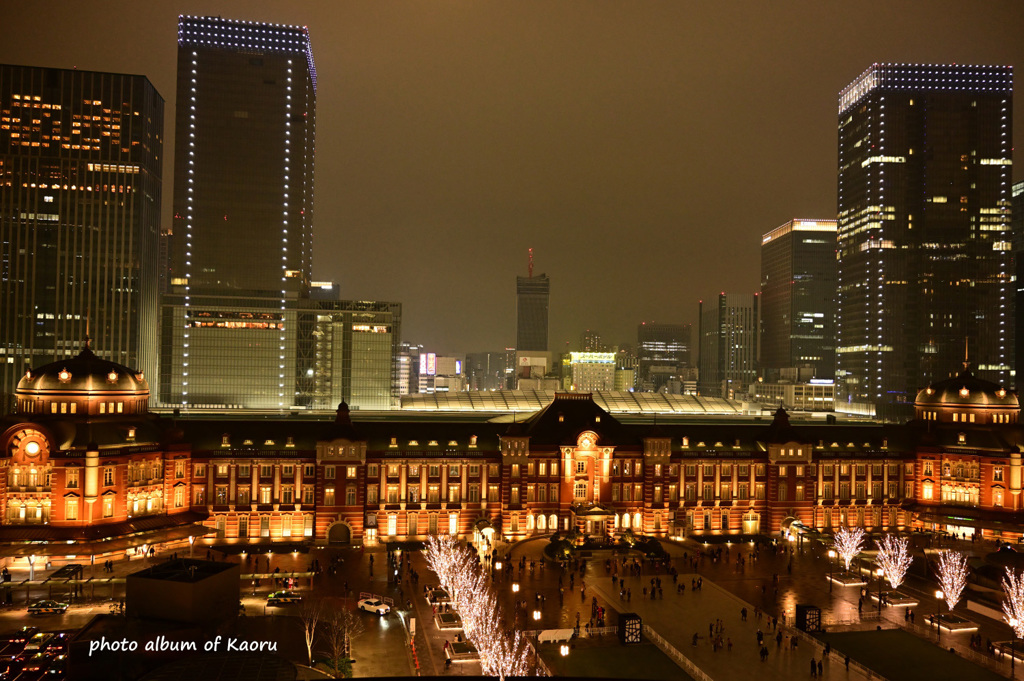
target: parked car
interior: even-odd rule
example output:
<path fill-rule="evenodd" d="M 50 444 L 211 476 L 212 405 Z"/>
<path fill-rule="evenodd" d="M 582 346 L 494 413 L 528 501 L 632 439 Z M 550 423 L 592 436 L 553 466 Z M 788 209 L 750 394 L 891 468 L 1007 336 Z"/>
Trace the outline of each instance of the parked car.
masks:
<path fill-rule="evenodd" d="M 28 614 L 32 615 L 51 614 L 64 614 L 67 610 L 70 604 L 53 600 L 39 600 L 28 607 Z"/>
<path fill-rule="evenodd" d="M 272 606 L 278 606 L 287 604 L 298 603 L 302 602 L 302 597 L 294 592 L 285 590 L 271 593 L 268 597 L 267 601 L 267 605 Z"/>
<path fill-rule="evenodd" d="M 362 610 L 383 616 L 388 614 L 390 611 L 390 607 L 379 599 L 375 598 L 366 598 L 358 601 L 357 607 Z"/>

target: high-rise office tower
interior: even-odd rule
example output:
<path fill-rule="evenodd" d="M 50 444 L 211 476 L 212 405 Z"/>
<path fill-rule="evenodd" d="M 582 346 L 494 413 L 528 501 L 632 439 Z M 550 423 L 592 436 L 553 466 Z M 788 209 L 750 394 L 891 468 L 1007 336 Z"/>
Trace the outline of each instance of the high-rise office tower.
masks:
<path fill-rule="evenodd" d="M 905 416 L 919 389 L 960 369 L 966 344 L 974 370 L 989 380 L 1007 384 L 1014 350 L 1007 344 L 1013 322 L 1010 220 L 1012 133 L 1012 68 L 995 66 L 875 64 L 842 91 L 839 97 L 837 359 L 840 390 L 836 408 Z"/>
<path fill-rule="evenodd" d="M 517 277 L 517 341 L 516 350 L 522 352 L 548 352 L 548 311 L 550 288 L 550 279 L 544 274 L 534 276 Z"/>
<path fill-rule="evenodd" d="M 1022 395 L 1022 388 L 1024 388 L 1024 375 L 1022 375 L 1022 360 L 1024 360 L 1024 180 L 1013 185 L 1011 193 L 1012 211 L 1012 237 L 1014 260 L 1015 282 L 1016 289 L 1014 293 L 1014 326 L 1015 384 L 1018 395 Z"/>
<path fill-rule="evenodd" d="M 649 392 L 658 391 L 664 386 L 670 377 L 680 375 L 682 369 L 691 365 L 691 324 L 658 323 L 653 321 L 640 323 L 637 328 L 638 389 Z"/>
<path fill-rule="evenodd" d="M 171 282 L 192 289 L 212 288 L 219 291 L 266 291 L 297 290 L 310 282 L 316 77 L 308 31 L 303 27 L 205 17 L 179 17 L 175 158 L 174 219 L 171 250 Z"/>
<path fill-rule="evenodd" d="M 156 365 L 156 324 L 164 101 L 147 78 L 141 76 L 0 64 L 0 338 L 0 407 L 10 406 L 9 393 L 28 368 L 77 354 L 88 331 L 98 356 L 154 374 Z"/>
<path fill-rule="evenodd" d="M 314 361 L 308 337 L 316 325 L 302 322 L 302 301 L 310 299 L 316 77 L 308 31 L 303 27 L 206 17 L 179 17 L 174 214 L 169 250 L 168 292 L 162 303 L 160 401 L 169 405 L 224 405 L 265 408 L 285 408 L 310 402 L 309 394 L 325 392 L 314 387 L 309 367 Z"/>
<path fill-rule="evenodd" d="M 757 379 L 759 294 L 727 294 L 722 292 L 712 304 L 699 303 L 699 394 L 711 397 L 733 398 Z"/>
<path fill-rule="evenodd" d="M 591 329 L 587 329 L 580 335 L 580 352 L 606 352 L 607 350 L 601 334 L 597 331 Z"/>
<path fill-rule="evenodd" d="M 836 281 L 836 220 L 791 220 L 763 236 L 761 250 L 761 319 L 760 370 L 766 380 L 776 380 L 780 369 L 797 367 L 808 368 L 815 378 L 833 379 L 835 375 L 835 351 L 834 328 Z"/>

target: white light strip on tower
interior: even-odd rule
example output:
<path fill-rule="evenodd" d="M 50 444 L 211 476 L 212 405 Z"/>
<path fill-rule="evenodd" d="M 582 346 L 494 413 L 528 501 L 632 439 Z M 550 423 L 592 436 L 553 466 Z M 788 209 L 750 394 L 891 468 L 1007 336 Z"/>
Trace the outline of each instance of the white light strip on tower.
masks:
<path fill-rule="evenodd" d="M 282 266 L 281 317 L 282 321 L 279 342 L 279 407 L 283 408 L 285 356 L 286 350 L 285 317 L 286 311 L 286 282 L 288 266 L 288 230 L 290 170 L 291 160 L 291 146 L 290 129 L 293 62 L 290 58 L 287 67 L 285 119 L 284 162 L 285 171 L 284 178 L 282 240 Z"/>
<path fill-rule="evenodd" d="M 184 309 L 183 316 L 183 350 L 181 403 L 183 408 L 187 409 L 188 405 L 189 348 L 190 300 L 190 287 L 192 247 L 192 232 L 194 217 L 193 209 L 194 193 L 195 138 L 196 134 L 196 108 L 197 52 L 192 52 L 190 81 L 189 120 L 188 181 L 186 215 L 186 257 Z"/>

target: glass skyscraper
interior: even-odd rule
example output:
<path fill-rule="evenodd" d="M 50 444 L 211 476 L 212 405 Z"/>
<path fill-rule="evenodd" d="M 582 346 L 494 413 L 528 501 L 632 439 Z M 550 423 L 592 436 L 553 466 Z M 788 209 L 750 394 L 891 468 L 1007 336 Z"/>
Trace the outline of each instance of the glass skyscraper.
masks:
<path fill-rule="evenodd" d="M 153 376 L 156 366 L 156 334 L 158 283 L 158 246 L 161 204 L 161 166 L 163 159 L 163 99 L 144 76 L 0 64 L 0 385 L 1 407 L 10 407 L 9 393 L 28 368 L 78 354 L 88 330 L 96 354 Z"/>
<path fill-rule="evenodd" d="M 699 304 L 699 391 L 700 395 L 732 399 L 757 379 L 759 294 L 727 294 L 719 293 L 717 300 L 705 306 L 702 300 Z"/>
<path fill-rule="evenodd" d="M 160 396 L 163 405 L 263 408 L 289 408 L 302 402 L 303 387 L 311 385 L 310 367 L 300 367 L 301 332 L 297 306 L 310 295 L 316 76 L 308 31 L 303 27 L 208 17 L 179 17 L 174 216 L 169 235 L 168 289 L 162 306 Z"/>
<path fill-rule="evenodd" d="M 780 369 L 800 367 L 813 369 L 814 378 L 833 379 L 835 375 L 834 319 L 835 315 L 837 225 L 835 220 L 791 220 L 763 236 L 761 250 L 761 323 L 760 368 L 764 380 L 777 380 Z"/>
<path fill-rule="evenodd" d="M 842 91 L 839 98 L 837 356 L 839 387 L 836 409 L 906 416 L 918 390 L 961 369 L 966 347 L 974 370 L 987 379 L 1008 385 L 1013 354 L 1009 342 L 1013 320 L 1010 218 L 1012 145 L 1012 68 L 995 66 L 875 64 Z"/>

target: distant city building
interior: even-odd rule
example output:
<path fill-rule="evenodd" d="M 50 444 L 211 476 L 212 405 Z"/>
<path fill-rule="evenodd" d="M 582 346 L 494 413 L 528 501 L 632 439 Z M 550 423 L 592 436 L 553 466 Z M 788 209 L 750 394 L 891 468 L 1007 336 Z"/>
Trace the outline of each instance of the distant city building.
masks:
<path fill-rule="evenodd" d="M 750 396 L 752 400 L 763 403 L 767 406 L 782 406 L 789 410 L 806 411 L 834 411 L 835 388 L 833 379 L 812 379 L 803 383 L 795 383 L 787 381 L 769 382 L 755 382 L 750 387 Z"/>
<path fill-rule="evenodd" d="M 571 390 L 585 392 L 615 390 L 615 367 L 616 353 L 610 352 L 574 352 L 570 354 L 571 380 Z"/>
<path fill-rule="evenodd" d="M 530 352 L 548 352 L 548 317 L 550 286 L 550 280 L 544 273 L 536 276 L 516 277 L 517 289 L 517 337 L 516 350 Z"/>
<path fill-rule="evenodd" d="M 701 301 L 699 307 L 700 330 L 699 393 L 703 396 L 733 398 L 757 379 L 757 370 L 759 295 L 721 293 L 716 300 L 706 305 Z"/>
<path fill-rule="evenodd" d="M 422 394 L 429 394 L 437 392 L 463 392 L 468 388 L 464 370 L 465 360 L 462 356 L 444 356 L 431 352 L 421 352 L 419 356 L 420 361 L 418 376 L 418 392 Z"/>
<path fill-rule="evenodd" d="M 901 418 L 909 416 L 917 391 L 962 364 L 966 340 L 971 360 L 980 376 L 1008 386 L 1014 350 L 1008 343 L 1013 326 L 1012 253 L 1010 218 L 1012 155 L 1012 66 L 874 64 L 840 93 L 838 105 L 838 297 L 837 308 L 838 408 Z"/>
<path fill-rule="evenodd" d="M 499 352 L 469 353 L 466 357 L 466 368 L 468 389 L 474 391 L 489 390 L 506 390 L 515 388 L 516 353 L 514 349 L 509 348 Z"/>
<path fill-rule="evenodd" d="M 418 388 L 419 355 L 423 350 L 423 345 L 416 345 L 405 342 L 399 342 L 396 358 L 396 391 L 399 396 L 417 393 Z"/>
<path fill-rule="evenodd" d="M 580 341 L 580 346 L 579 350 L 582 352 L 604 352 L 608 351 L 600 333 L 590 329 L 588 329 L 581 334 Z"/>
<path fill-rule="evenodd" d="M 516 350 L 516 366 L 515 373 L 516 389 L 529 389 L 521 387 L 523 380 L 535 380 L 547 378 L 554 380 L 558 390 L 562 389 L 552 353 L 544 352 L 530 352 Z M 541 388 L 528 388 L 532 390 Z"/>
<path fill-rule="evenodd" d="M 635 369 L 615 368 L 614 383 L 612 389 L 614 391 L 631 391 L 635 389 Z"/>
<path fill-rule="evenodd" d="M 761 250 L 761 316 L 760 369 L 766 381 L 776 380 L 781 369 L 789 367 L 811 367 L 816 378 L 835 379 L 835 338 L 834 329 L 836 282 L 837 220 L 791 220 L 763 236 Z"/>
<path fill-rule="evenodd" d="M 637 344 L 636 348 L 639 389 L 650 392 L 658 392 L 672 376 L 678 376 L 684 367 L 691 366 L 691 324 L 658 323 L 653 321 L 640 323 L 637 329 Z"/>
<path fill-rule="evenodd" d="M 101 357 L 139 369 L 150 378 L 156 376 L 159 261 L 158 257 L 162 186 L 164 100 L 144 76 L 0 64 L 0 384 L 0 413 L 13 407 L 13 387 L 29 368 L 76 354 L 88 331 Z"/>

